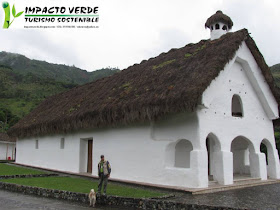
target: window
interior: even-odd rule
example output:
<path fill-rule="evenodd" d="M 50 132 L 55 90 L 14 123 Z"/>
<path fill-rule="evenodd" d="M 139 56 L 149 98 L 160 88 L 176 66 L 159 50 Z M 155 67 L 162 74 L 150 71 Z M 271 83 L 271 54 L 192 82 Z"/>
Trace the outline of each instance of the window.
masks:
<path fill-rule="evenodd" d="M 65 139 L 66 138 L 61 138 L 60 143 L 60 149 L 64 149 Z"/>
<path fill-rule="evenodd" d="M 184 168 L 190 168 L 190 154 L 193 149 L 192 143 L 190 141 L 186 140 L 181 140 L 176 144 L 175 149 L 175 167 Z"/>
<path fill-rule="evenodd" d="M 232 100 L 232 116 L 237 117 L 243 117 L 243 111 L 241 99 L 238 95 L 233 95 Z"/>
<path fill-rule="evenodd" d="M 35 140 L 35 149 L 38 149 L 39 147 L 39 141 L 37 140 Z"/>
<path fill-rule="evenodd" d="M 220 28 L 219 24 L 216 24 L 215 27 L 216 30 L 220 29 Z"/>
<path fill-rule="evenodd" d="M 214 29 L 213 25 L 211 25 L 211 31 Z"/>
<path fill-rule="evenodd" d="M 225 24 L 222 29 L 225 30 L 227 30 L 227 26 Z"/>

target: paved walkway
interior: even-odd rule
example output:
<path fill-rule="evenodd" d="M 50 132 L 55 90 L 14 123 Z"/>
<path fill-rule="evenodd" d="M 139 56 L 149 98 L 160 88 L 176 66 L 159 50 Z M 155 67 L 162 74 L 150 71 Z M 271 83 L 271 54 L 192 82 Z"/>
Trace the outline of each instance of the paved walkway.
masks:
<path fill-rule="evenodd" d="M 214 193 L 199 195 L 194 195 L 183 193 L 176 193 L 176 198 L 169 198 L 168 200 L 176 201 L 191 204 L 198 204 L 214 206 L 225 207 L 230 207 L 243 209 L 247 209 L 280 210 L 280 184 L 275 184 L 273 185 L 266 185 L 247 188 Z M 35 210 L 39 209 L 50 210 L 87 210 L 91 209 L 87 205 L 61 200 L 47 198 L 28 195 L 1 190 L 0 191 L 0 210 Z M 112 210 L 123 209 L 125 208 L 98 206 L 94 209 L 101 210 Z M 130 210 L 129 207 L 125 209 Z"/>
<path fill-rule="evenodd" d="M 47 198 L 28 195 L 24 195 L 24 194 L 0 190 L 0 209 L 3 210 L 37 210 L 41 209 L 48 210 L 91 210 L 95 209 L 98 210 L 116 210 L 120 208 L 109 207 L 96 206 L 96 208 L 88 207 L 87 205 L 61 200 Z M 127 207 L 126 210 L 130 210 Z"/>
<path fill-rule="evenodd" d="M 244 209 L 275 209 L 280 210 L 280 184 L 272 184 L 270 185 L 265 185 L 247 188 L 220 192 L 199 195 L 183 194 L 176 194 L 176 197 L 170 200 L 192 204 L 200 204 L 213 206 L 228 207 Z"/>

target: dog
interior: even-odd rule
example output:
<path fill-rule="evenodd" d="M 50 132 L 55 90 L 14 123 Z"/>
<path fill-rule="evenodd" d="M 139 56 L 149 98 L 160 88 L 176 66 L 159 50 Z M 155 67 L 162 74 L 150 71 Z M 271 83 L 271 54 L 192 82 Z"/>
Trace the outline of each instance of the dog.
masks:
<path fill-rule="evenodd" d="M 91 206 L 95 207 L 96 199 L 96 193 L 93 188 L 92 190 L 91 188 L 89 195 L 90 206 Z"/>

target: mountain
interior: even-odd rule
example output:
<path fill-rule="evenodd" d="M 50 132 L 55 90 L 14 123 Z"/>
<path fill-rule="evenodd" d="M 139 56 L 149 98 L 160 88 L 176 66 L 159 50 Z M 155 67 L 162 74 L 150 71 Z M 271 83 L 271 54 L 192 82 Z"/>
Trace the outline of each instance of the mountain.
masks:
<path fill-rule="evenodd" d="M 280 63 L 278 64 L 276 64 L 270 67 L 272 74 L 275 80 L 276 85 L 280 88 Z"/>
<path fill-rule="evenodd" d="M 33 60 L 28 58 L 23 55 L 2 51 L 0 54 L 0 64 L 7 66 L 12 68 L 14 72 L 22 75 L 26 75 L 30 73 L 40 78 L 45 78 L 54 79 L 55 81 L 67 83 L 78 84 L 84 84 L 106 76 L 109 76 L 119 71 L 118 69 L 114 68 L 105 68 L 91 72 L 89 72 L 73 66 L 69 66 L 61 64 L 55 64 L 49 63 L 45 61 Z"/>
<path fill-rule="evenodd" d="M 26 115 L 47 97 L 70 89 L 79 85 L 87 83 L 113 74 L 119 72 L 119 70 L 115 68 L 106 68 L 90 72 L 72 66 L 72 67 L 64 65 L 53 64 L 43 61 L 33 60 L 19 54 L 4 52 L 0 52 L 0 132 L 4 132 L 13 125 L 20 119 Z"/>
<path fill-rule="evenodd" d="M 8 66 L 0 65 L 0 110 L 5 109 L 9 110 L 14 115 L 20 118 L 27 114 L 43 100 L 47 97 L 70 89 L 78 85 L 68 83 L 58 82 L 52 79 L 44 79 L 36 76 L 31 73 L 24 75 L 19 74 L 9 67 Z"/>

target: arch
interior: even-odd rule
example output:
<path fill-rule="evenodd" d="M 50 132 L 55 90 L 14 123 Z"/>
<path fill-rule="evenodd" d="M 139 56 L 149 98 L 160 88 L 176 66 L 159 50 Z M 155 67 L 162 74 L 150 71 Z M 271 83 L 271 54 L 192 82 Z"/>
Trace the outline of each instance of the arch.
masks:
<path fill-rule="evenodd" d="M 221 168 L 221 162 L 216 160 L 218 159 L 218 152 L 221 151 L 221 146 L 220 142 L 217 137 L 213 133 L 209 133 L 207 137 L 206 138 L 206 145 L 208 157 L 208 177 L 209 181 L 216 180 L 217 182 L 218 170 L 220 166 Z"/>
<path fill-rule="evenodd" d="M 215 24 L 215 29 L 218 30 L 220 29 L 220 25 L 218 24 L 219 23 Z"/>
<path fill-rule="evenodd" d="M 243 148 L 249 149 L 249 153 L 250 152 L 256 153 L 254 152 L 256 151 L 254 146 L 252 142 L 247 138 L 243 136 L 238 136 L 234 138 L 231 143 L 231 151 L 236 148 L 239 149 L 245 149 Z"/>
<path fill-rule="evenodd" d="M 251 164 L 250 157 L 251 152 L 253 154 L 255 153 L 255 149 L 254 146 L 250 140 L 243 136 L 236 136 L 231 143 L 231 151 L 233 154 L 233 174 L 238 175 L 250 175 L 251 177 L 251 168 L 254 168 L 258 166 L 256 166 Z"/>
<path fill-rule="evenodd" d="M 226 31 L 227 31 L 227 26 L 225 25 L 221 28 Z"/>
<path fill-rule="evenodd" d="M 175 146 L 175 160 L 174 167 L 183 168 L 190 168 L 190 154 L 193 149 L 192 143 L 189 141 L 185 139 L 180 139 Z"/>
<path fill-rule="evenodd" d="M 272 176 L 272 170 L 275 166 L 274 167 L 275 160 L 274 162 L 273 148 L 272 144 L 267 139 L 263 139 L 261 143 L 260 144 L 260 152 L 265 153 L 266 159 L 267 169 L 267 173 L 268 177 Z"/>
<path fill-rule="evenodd" d="M 213 141 L 214 150 L 216 151 L 220 151 L 221 150 L 221 146 L 220 142 L 215 134 L 211 132 L 212 133 L 209 133 L 206 139 L 207 141 L 207 139 L 211 139 L 211 141 Z"/>
<path fill-rule="evenodd" d="M 235 94 L 234 96 L 233 94 L 231 106 L 232 116 L 237 117 L 243 117 L 244 115 L 243 110 L 242 101 L 239 95 Z"/>
<path fill-rule="evenodd" d="M 265 154 L 266 160 L 266 165 L 268 165 L 268 159 L 267 154 L 268 156 L 268 152 L 267 149 L 268 151 L 266 144 L 262 141 L 260 145 L 260 152 Z"/>

